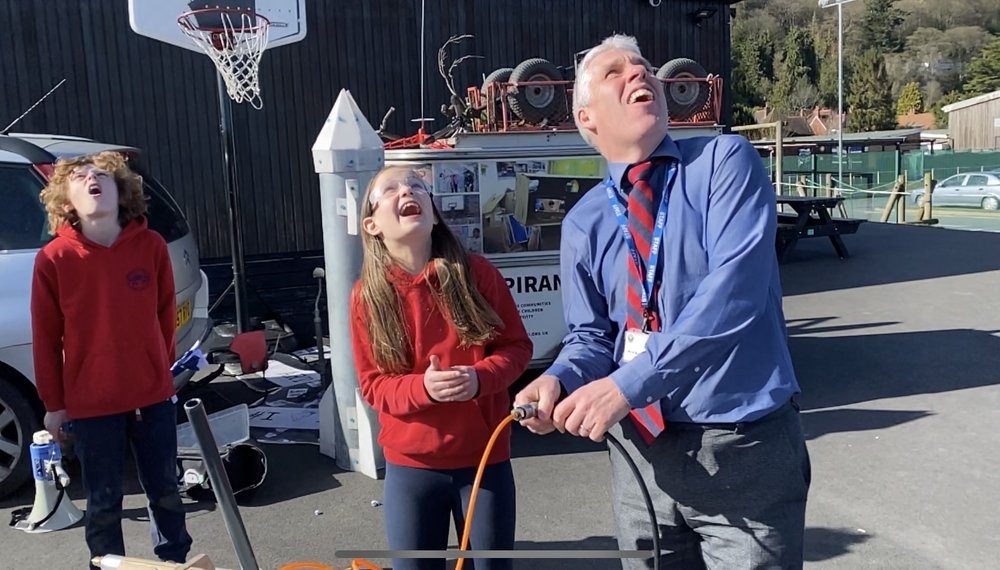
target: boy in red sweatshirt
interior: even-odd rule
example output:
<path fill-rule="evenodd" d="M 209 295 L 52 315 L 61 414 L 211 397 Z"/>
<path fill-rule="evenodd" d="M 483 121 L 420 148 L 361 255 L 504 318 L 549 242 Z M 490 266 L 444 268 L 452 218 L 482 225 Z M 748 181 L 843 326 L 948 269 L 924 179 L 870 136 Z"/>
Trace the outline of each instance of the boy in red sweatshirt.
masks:
<path fill-rule="evenodd" d="M 34 360 L 37 390 L 46 408 L 44 427 L 60 441 L 65 440 L 64 423 L 72 421 L 76 452 L 81 461 L 87 504 L 85 536 L 92 557 L 125 552 L 121 525 L 125 447 L 130 446 L 147 499 L 154 552 L 163 561 L 184 562 L 192 544 L 178 488 L 175 396 L 170 367 L 175 358 L 175 286 L 166 244 L 162 237 L 147 227 L 142 179 L 128 168 L 122 155 L 109 152 L 57 162 L 50 182 L 40 195 L 48 213 L 50 233 L 56 236 L 35 258 L 31 300 Z"/>

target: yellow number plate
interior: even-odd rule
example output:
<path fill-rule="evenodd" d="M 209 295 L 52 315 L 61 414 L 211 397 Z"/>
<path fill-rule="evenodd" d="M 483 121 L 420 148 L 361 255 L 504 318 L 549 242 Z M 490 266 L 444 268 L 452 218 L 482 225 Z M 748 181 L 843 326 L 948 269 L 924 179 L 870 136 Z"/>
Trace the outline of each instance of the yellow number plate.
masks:
<path fill-rule="evenodd" d="M 192 304 L 191 300 L 187 300 L 180 305 L 177 309 L 176 316 L 176 328 L 179 330 L 189 323 L 192 317 Z"/>

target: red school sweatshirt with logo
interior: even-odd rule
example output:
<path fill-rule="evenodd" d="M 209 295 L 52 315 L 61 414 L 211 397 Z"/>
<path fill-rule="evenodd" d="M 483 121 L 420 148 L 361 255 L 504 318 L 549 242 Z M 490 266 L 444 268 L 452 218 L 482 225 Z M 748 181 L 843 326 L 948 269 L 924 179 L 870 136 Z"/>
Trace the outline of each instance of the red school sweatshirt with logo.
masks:
<path fill-rule="evenodd" d="M 70 225 L 60 227 L 56 237 L 37 254 L 33 274 L 31 306 L 34 362 L 37 389 L 47 411 L 66 410 L 69 419 L 86 419 L 130 411 L 164 401 L 175 394 L 170 367 L 175 358 L 176 299 L 172 270 L 166 243 L 160 235 L 148 228 L 144 217 L 128 222 L 110 248 L 92 241 Z"/>
<path fill-rule="evenodd" d="M 436 280 L 433 260 L 421 274 L 413 276 L 395 265 L 388 275 L 400 298 L 406 327 L 415 361 L 408 374 L 384 374 L 376 364 L 368 335 L 368 311 L 360 296 L 360 281 L 351 295 L 351 322 L 354 359 L 362 396 L 378 413 L 381 429 L 377 440 L 384 450 L 386 460 L 401 466 L 440 469 L 466 468 L 478 465 L 494 429 L 510 412 L 511 404 L 507 389 L 526 369 L 532 355 L 532 344 L 504 278 L 490 262 L 479 256 L 469 255 L 469 264 L 474 283 L 489 305 L 493 307 L 504 324 L 496 338 L 486 344 L 461 347 L 457 331 L 451 320 L 439 309 L 428 280 Z M 474 399 L 463 402 L 435 402 L 428 394 L 423 383 L 424 372 L 430 364 L 430 355 L 439 356 L 443 370 L 455 365 L 474 366 L 479 380 L 479 393 Z M 498 439 L 488 460 L 489 465 L 510 459 L 510 430 L 509 426 Z"/>

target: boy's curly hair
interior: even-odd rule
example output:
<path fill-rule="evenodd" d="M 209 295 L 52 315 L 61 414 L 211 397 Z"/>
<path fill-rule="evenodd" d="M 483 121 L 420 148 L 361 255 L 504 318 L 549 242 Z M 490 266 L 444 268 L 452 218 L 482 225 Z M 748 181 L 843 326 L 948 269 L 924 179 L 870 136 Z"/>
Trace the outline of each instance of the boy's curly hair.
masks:
<path fill-rule="evenodd" d="M 132 220 L 144 215 L 147 211 L 147 202 L 143 190 L 143 178 L 128 167 L 125 156 L 112 150 L 70 159 L 61 159 L 56 162 L 53 173 L 47 185 L 40 193 L 40 198 L 47 212 L 50 234 L 55 235 L 59 228 L 66 224 L 78 227 L 79 219 L 68 198 L 67 193 L 70 175 L 76 168 L 90 164 L 107 171 L 111 173 L 117 186 L 119 211 L 118 220 L 123 227 Z"/>

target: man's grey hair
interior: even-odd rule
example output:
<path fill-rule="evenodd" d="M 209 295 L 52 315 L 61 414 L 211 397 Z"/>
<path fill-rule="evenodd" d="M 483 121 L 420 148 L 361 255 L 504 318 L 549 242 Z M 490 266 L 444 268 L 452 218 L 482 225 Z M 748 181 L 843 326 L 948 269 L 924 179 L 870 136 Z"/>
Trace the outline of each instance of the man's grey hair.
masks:
<path fill-rule="evenodd" d="M 591 96 L 590 89 L 592 78 L 590 66 L 594 58 L 607 51 L 614 49 L 622 49 L 634 52 L 641 57 L 642 55 L 636 39 L 632 36 L 620 34 L 616 34 L 606 38 L 598 45 L 588 51 L 577 66 L 573 94 L 573 118 L 578 130 L 586 143 L 593 146 L 588 133 L 578 123 L 578 111 L 583 107 L 589 105 Z"/>

